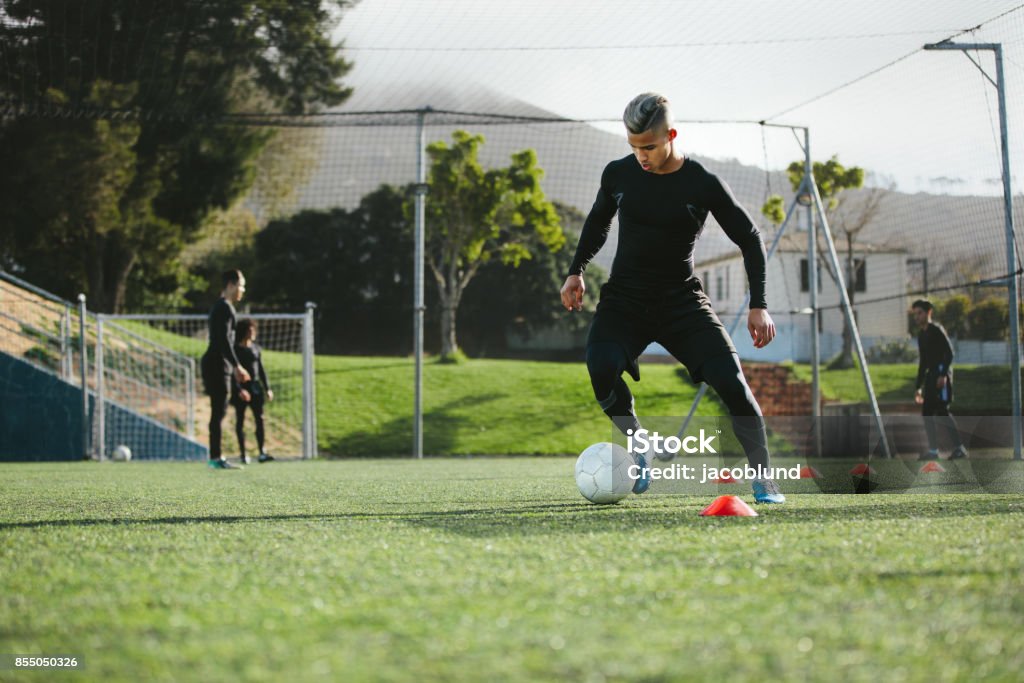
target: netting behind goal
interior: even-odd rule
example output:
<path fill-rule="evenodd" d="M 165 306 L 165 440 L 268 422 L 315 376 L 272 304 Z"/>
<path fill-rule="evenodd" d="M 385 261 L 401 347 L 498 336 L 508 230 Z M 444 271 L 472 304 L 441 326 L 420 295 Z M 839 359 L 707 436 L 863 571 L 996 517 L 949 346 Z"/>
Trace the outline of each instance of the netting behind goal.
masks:
<path fill-rule="evenodd" d="M 207 347 L 208 321 L 204 315 L 123 315 L 104 317 L 103 355 L 104 399 L 120 403 L 159 419 L 173 422 L 203 445 L 209 438 L 210 401 L 205 395 L 200 371 L 200 360 Z M 257 342 L 263 351 L 262 359 L 275 399 L 265 403 L 266 451 L 277 457 L 316 457 L 315 396 L 312 373 L 312 310 L 304 314 L 239 314 L 238 319 L 249 318 L 258 324 Z M 109 455 L 117 445 L 135 439 L 131 425 L 105 424 L 99 431 Z M 223 424 L 223 452 L 227 456 L 237 452 L 235 409 L 230 408 Z M 143 347 L 164 348 L 172 359 L 161 365 L 139 363 L 134 356 L 136 350 Z M 257 453 L 253 416 L 247 410 L 245 420 L 247 454 Z M 175 401 L 151 387 L 154 383 L 158 386 L 177 386 L 178 390 L 167 392 L 178 397 Z M 142 387 L 132 379 L 143 374 L 150 379 L 150 386 Z"/>

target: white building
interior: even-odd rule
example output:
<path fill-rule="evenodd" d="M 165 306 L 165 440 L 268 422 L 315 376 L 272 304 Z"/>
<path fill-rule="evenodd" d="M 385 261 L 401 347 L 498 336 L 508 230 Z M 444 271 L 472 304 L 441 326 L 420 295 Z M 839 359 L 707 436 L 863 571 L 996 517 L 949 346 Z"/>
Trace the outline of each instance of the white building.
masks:
<path fill-rule="evenodd" d="M 746 330 L 746 308 L 743 304 L 747 293 L 747 281 L 742 256 L 737 248 L 714 258 L 696 262 L 695 270 L 723 323 L 729 330 L 738 311 L 742 316 L 733 338 L 742 359 L 775 362 L 790 360 L 804 362 L 810 361 L 810 295 L 808 283 L 807 231 L 794 231 L 783 236 L 767 268 L 767 292 L 768 309 L 776 323 L 777 337 L 767 348 L 755 349 Z M 867 349 L 876 344 L 909 339 L 907 310 L 910 303 L 906 296 L 897 296 L 907 291 L 906 250 L 854 241 L 856 276 L 853 308 L 862 340 Z M 819 322 L 821 359 L 826 361 L 842 349 L 843 312 L 838 288 L 828 270 L 829 259 L 818 253 L 818 307 L 822 312 Z M 841 265 L 845 268 L 847 243 L 837 239 L 836 246 Z M 660 349 L 651 348 L 648 353 L 658 353 Z"/>

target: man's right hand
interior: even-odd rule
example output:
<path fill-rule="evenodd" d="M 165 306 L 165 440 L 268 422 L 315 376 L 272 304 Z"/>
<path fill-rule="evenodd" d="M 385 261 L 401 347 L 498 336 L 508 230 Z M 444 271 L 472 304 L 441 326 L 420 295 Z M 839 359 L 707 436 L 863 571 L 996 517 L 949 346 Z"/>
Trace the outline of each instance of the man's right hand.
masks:
<path fill-rule="evenodd" d="M 915 391 L 914 400 L 916 404 L 920 405 L 924 403 L 923 392 L 920 388 Z"/>
<path fill-rule="evenodd" d="M 244 367 L 238 365 L 235 369 L 235 376 L 236 380 L 240 383 L 245 383 L 250 381 L 251 377 Z"/>
<path fill-rule="evenodd" d="M 560 291 L 562 305 L 569 311 L 582 311 L 583 296 L 586 290 L 585 284 L 581 275 L 569 275 L 566 279 Z"/>

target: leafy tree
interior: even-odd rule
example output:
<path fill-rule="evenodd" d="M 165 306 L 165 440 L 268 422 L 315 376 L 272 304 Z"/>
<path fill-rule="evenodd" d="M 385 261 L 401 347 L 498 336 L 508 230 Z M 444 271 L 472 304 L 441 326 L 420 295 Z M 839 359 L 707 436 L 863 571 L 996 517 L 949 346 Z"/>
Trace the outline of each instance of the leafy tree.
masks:
<path fill-rule="evenodd" d="M 440 140 L 427 147 L 431 163 L 429 177 L 430 193 L 427 198 L 427 228 L 426 263 L 436 281 L 441 310 L 441 354 L 443 358 L 453 357 L 458 351 L 456 317 L 464 291 L 483 265 L 493 260 L 515 267 L 532 258 L 539 249 L 558 250 L 565 243 L 565 237 L 553 204 L 546 199 L 539 183 L 543 172 L 538 166 L 535 152 L 529 149 L 513 153 L 509 167 L 485 170 L 478 160 L 478 151 L 485 138 L 460 130 L 454 133 L 452 146 Z"/>
<path fill-rule="evenodd" d="M 585 216 L 573 207 L 554 202 L 561 223 L 568 238 L 559 249 L 553 251 L 543 248 L 535 248 L 533 258 L 515 267 L 493 260 L 484 265 L 465 292 L 459 314 L 459 327 L 466 351 L 471 355 L 501 355 L 507 353 L 507 338 L 510 333 L 526 339 L 543 330 L 575 336 L 581 336 L 589 322 L 588 316 L 565 314 L 558 297 L 558 292 L 570 267 Z M 597 293 L 605 280 L 605 274 L 597 264 L 592 264 L 587 269 L 588 286 Z M 596 297 L 588 297 L 585 304 L 591 312 L 596 305 Z"/>
<path fill-rule="evenodd" d="M 0 30 L 7 68 L 0 72 L 0 96 L 17 105 L 20 116 L 0 126 L 0 224 L 5 227 L 0 257 L 5 265 L 68 297 L 84 287 L 94 309 L 120 311 L 130 296 L 128 282 L 157 294 L 180 288 L 178 254 L 216 208 L 227 209 L 253 182 L 253 160 L 271 139 L 267 129 L 224 124 L 224 115 L 242 111 L 300 113 L 343 102 L 351 92 L 338 82 L 350 68 L 328 36 L 333 26 L 332 12 L 317 0 L 284 3 L 274 0 L 196 3 L 183 1 L 139 3 L 134 0 L 80 3 L 73 12 L 48 0 L 7 0 Z"/>
<path fill-rule="evenodd" d="M 255 258 L 251 268 L 249 298 L 262 307 L 292 311 L 301 310 L 307 300 L 318 304 L 318 347 L 328 351 L 381 354 L 410 352 L 412 336 L 412 274 L 413 238 L 403 203 L 407 195 L 400 190 L 385 185 L 364 198 L 356 210 L 303 211 L 288 219 L 273 221 L 255 236 Z"/>
<path fill-rule="evenodd" d="M 933 318 L 943 326 L 951 337 L 958 338 L 966 338 L 968 334 L 968 313 L 971 307 L 971 298 L 964 294 L 955 294 L 946 299 L 935 302 L 935 309 Z"/>
<path fill-rule="evenodd" d="M 843 237 L 839 247 L 845 247 L 845 271 L 844 278 L 847 293 L 851 306 L 855 301 L 857 256 L 856 241 L 860 233 L 877 217 L 883 200 L 892 187 L 882 188 L 876 187 L 869 189 L 859 202 L 847 202 L 848 196 L 845 191 L 864 187 L 865 171 L 859 167 L 844 167 L 834 154 L 827 162 L 812 162 L 812 173 L 824 206 L 830 226 Z M 852 330 L 844 318 L 842 351 L 828 364 L 834 368 L 850 368 L 854 366 Z M 762 208 L 762 213 L 778 225 L 784 218 L 782 196 L 772 195 Z M 805 161 L 793 161 L 787 168 L 787 174 L 794 192 L 799 189 L 805 174 Z M 828 273 L 838 285 L 838 278 L 828 259 L 823 259 Z M 818 240 L 819 247 L 823 252 L 826 247 L 823 240 Z"/>
<path fill-rule="evenodd" d="M 986 341 L 1001 341 L 1007 338 L 1009 321 L 1008 310 L 1008 303 L 1006 299 L 990 298 L 974 304 L 967 317 L 971 338 Z"/>

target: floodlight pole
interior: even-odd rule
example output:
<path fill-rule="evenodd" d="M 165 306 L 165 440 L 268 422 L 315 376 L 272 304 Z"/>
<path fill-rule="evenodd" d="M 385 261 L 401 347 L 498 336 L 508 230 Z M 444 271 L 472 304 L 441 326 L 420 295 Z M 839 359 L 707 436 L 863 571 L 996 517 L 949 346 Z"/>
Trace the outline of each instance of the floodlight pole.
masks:
<path fill-rule="evenodd" d="M 923 45 L 924 50 L 961 50 L 997 89 L 1001 144 L 1002 180 L 1004 199 L 1004 211 L 1009 304 L 1008 308 L 1010 332 L 1008 348 L 1011 363 L 1012 421 L 1015 460 L 1022 460 L 1021 401 L 1021 360 L 1018 297 L 1018 278 L 1015 248 L 1013 210 L 1010 177 L 1009 151 L 1002 49 L 1001 43 L 955 43 L 948 40 L 937 43 Z M 992 79 L 970 55 L 967 50 L 987 50 L 993 52 L 995 57 L 996 79 Z"/>
<path fill-rule="evenodd" d="M 425 310 L 424 300 L 425 200 L 428 189 L 426 181 L 425 124 L 426 114 L 433 110 L 428 106 L 418 111 L 417 120 L 417 181 L 415 187 L 415 244 L 414 267 L 414 339 L 415 373 L 413 441 L 413 457 L 419 459 L 423 458 L 423 416 L 422 407 L 424 314 Z"/>

